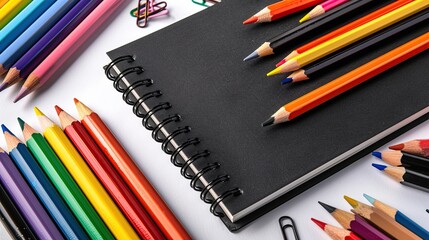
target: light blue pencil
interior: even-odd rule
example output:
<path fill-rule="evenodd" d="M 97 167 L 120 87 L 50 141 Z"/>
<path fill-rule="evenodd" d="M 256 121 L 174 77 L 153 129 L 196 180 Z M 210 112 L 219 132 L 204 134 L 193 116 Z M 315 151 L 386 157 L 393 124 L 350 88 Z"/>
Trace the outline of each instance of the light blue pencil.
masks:
<path fill-rule="evenodd" d="M 2 29 L 0 31 L 0 53 L 2 52 L 15 40 L 35 21 L 56 1 L 54 0 L 42 0 L 38 1 L 33 1 L 24 9 L 12 20 Z"/>
<path fill-rule="evenodd" d="M 48 9 L 30 26 L 12 43 L 0 54 L 0 75 L 2 75 L 31 47 L 61 18 L 79 1 L 77 0 L 58 0 Z"/>

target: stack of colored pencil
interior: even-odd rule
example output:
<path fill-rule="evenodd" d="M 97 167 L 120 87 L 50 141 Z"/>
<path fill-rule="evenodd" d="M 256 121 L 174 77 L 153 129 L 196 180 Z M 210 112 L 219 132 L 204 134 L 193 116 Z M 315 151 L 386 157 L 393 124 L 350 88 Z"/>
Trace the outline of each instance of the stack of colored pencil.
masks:
<path fill-rule="evenodd" d="M 427 26 L 429 19 L 429 0 L 398 0 L 384 6 L 331 32 L 324 35 L 294 50 L 276 65 L 275 69 L 268 73 L 267 76 L 285 73 L 292 73 L 280 83 L 284 84 L 312 79 L 346 59 L 359 53 L 364 54 L 368 48 L 385 42 L 396 35 L 404 34 L 406 30 L 416 26 Z M 429 48 L 429 35 L 428 32 L 395 49 L 367 63 L 321 87 L 283 106 L 261 125 L 266 126 L 288 121 L 312 109 L 387 70 L 424 51 Z M 341 19 L 353 18 L 354 13 L 362 11 L 374 2 L 370 0 L 328 0 L 315 7 L 312 11 L 303 18 L 304 23 L 265 42 L 243 60 L 247 61 L 282 52 L 291 41 L 309 40 L 317 29 L 329 28 Z M 274 20 L 276 11 L 273 7 L 269 6 L 253 17 L 247 20 L 246 23 L 269 19 Z M 283 6 L 289 6 L 293 3 L 299 3 L 291 1 L 288 5 L 282 2 Z"/>
<path fill-rule="evenodd" d="M 125 150 L 98 115 L 75 98 L 75 102 L 80 118 L 80 122 L 59 107 L 55 106 L 61 127 L 57 125 L 36 108 L 34 109 L 42 131 L 40 133 L 23 120 L 18 118 L 25 142 L 17 137 L 3 124 L 2 129 L 7 145 L 7 152 L 0 148 L 0 188 L 2 192 L 0 214 L 9 217 L 1 219 L 13 234 L 22 236 L 26 239 L 175 239 L 190 239 L 189 235 Z"/>
<path fill-rule="evenodd" d="M 19 0 L 9 0 L 0 10 L 0 75 L 7 74 L 0 86 L 1 91 L 19 82 L 24 82 L 22 87 L 14 101 L 18 101 L 46 83 L 59 69 L 88 39 L 108 18 L 120 5 L 125 0 L 51 0 L 41 1 Z"/>
<path fill-rule="evenodd" d="M 429 140 L 423 139 L 419 140 L 414 140 L 390 146 L 391 151 L 373 152 L 372 155 L 382 160 L 390 165 L 372 164 L 374 167 L 388 175 L 401 184 L 419 189 L 425 191 L 429 191 Z"/>
<path fill-rule="evenodd" d="M 322 202 L 318 203 L 335 218 L 343 228 L 333 226 L 312 218 L 313 221 L 319 226 L 333 239 L 351 239 L 355 240 L 362 239 L 380 240 L 403 239 L 411 240 L 424 239 L 429 239 L 429 232 L 400 211 L 366 194 L 363 195 L 372 206 L 367 205 L 344 195 L 345 200 L 352 206 L 352 213 L 339 209 Z"/>

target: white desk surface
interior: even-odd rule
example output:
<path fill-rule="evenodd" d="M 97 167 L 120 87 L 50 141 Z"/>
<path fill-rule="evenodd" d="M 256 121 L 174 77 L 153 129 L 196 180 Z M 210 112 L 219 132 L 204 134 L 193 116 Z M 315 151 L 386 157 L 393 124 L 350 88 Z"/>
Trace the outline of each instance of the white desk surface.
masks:
<path fill-rule="evenodd" d="M 321 201 L 342 209 L 351 209 L 343 198 L 344 193 L 365 203 L 362 193 L 366 193 L 399 209 L 424 227 L 429 229 L 429 214 L 425 211 L 429 206 L 429 193 L 413 189 L 400 185 L 376 170 L 371 166 L 372 162 L 382 163 L 374 157 L 367 156 L 255 221 L 238 233 L 230 233 L 222 222 L 209 212 L 209 206 L 199 199 L 199 194 L 189 187 L 189 181 L 181 176 L 179 170 L 170 163 L 169 156 L 163 153 L 159 144 L 152 140 L 150 132 L 141 126 L 141 121 L 133 115 L 130 107 L 123 102 L 121 96 L 112 86 L 112 82 L 106 79 L 102 67 L 109 62 L 106 52 L 160 29 L 185 17 L 204 9 L 188 0 L 167 0 L 170 16 L 151 20 L 148 27 L 143 29 L 137 28 L 128 11 L 135 7 L 136 1 L 128 0 L 118 12 L 101 31 L 86 44 L 85 48 L 74 61 L 70 62 L 61 75 L 49 87 L 26 98 L 17 104 L 13 104 L 12 100 L 19 90 L 17 85 L 0 93 L 0 123 L 5 123 L 17 136 L 22 137 L 16 118 L 21 117 L 36 129 L 40 130 L 32 108 L 37 105 L 45 114 L 58 123 L 54 107 L 55 103 L 77 118 L 73 100 L 75 96 L 99 114 L 106 122 L 136 161 L 144 173 L 191 235 L 196 239 L 282 239 L 278 224 L 278 218 L 283 215 L 293 216 L 302 239 L 330 239 L 317 226 L 310 221 L 311 217 L 339 226 L 336 222 L 316 201 Z M 429 122 L 426 122 L 391 142 L 395 143 L 418 138 L 429 138 Z M 0 136 L 0 147 L 6 148 L 4 138 Z M 0 226 L 1 239 L 6 239 L 4 232 Z M 379 150 L 385 150 L 386 146 Z"/>

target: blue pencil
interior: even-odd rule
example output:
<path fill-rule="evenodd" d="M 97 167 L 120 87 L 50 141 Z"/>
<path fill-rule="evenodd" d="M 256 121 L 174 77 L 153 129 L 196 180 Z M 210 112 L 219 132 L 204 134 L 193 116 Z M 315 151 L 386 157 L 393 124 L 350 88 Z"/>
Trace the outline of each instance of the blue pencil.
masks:
<path fill-rule="evenodd" d="M 388 215 L 393 218 L 397 222 L 411 231 L 423 239 L 429 239 L 429 232 L 415 222 L 409 218 L 404 214 L 398 210 L 384 203 L 377 200 L 366 194 L 364 194 L 364 197 L 375 207 Z"/>
<path fill-rule="evenodd" d="M 83 239 L 89 239 L 82 227 L 50 181 L 24 144 L 16 137 L 2 124 L 2 128 L 8 147 L 10 156 L 24 177 L 30 184 L 31 187 L 56 223 L 67 239 L 74 239 L 78 240 Z M 61 235 L 57 238 L 54 239 L 62 239 Z"/>
<path fill-rule="evenodd" d="M 0 54 L 0 75 L 3 75 L 24 53 L 31 47 L 61 18 L 79 1 L 77 0 L 58 0 L 48 9 L 30 26 L 12 43 Z"/>
<path fill-rule="evenodd" d="M 2 52 L 15 40 L 36 20 L 56 1 L 54 0 L 45 0 L 43 1 L 33 1 L 12 20 L 2 29 L 0 31 L 0 53 Z"/>

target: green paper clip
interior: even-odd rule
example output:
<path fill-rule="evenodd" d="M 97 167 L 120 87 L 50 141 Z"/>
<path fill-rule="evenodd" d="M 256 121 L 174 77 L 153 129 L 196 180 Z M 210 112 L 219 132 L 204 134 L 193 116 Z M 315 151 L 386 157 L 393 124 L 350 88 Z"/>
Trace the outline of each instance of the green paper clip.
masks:
<path fill-rule="evenodd" d="M 217 3 L 222 2 L 219 0 L 192 0 L 193 3 L 206 7 L 209 7 Z"/>

